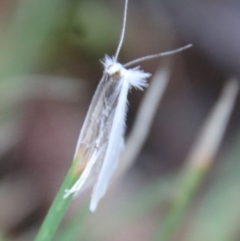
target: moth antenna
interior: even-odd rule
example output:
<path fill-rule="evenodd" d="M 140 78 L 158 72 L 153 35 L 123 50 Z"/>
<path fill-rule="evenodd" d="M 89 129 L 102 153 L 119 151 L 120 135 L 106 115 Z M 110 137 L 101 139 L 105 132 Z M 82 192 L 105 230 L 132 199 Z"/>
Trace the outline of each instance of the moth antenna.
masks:
<path fill-rule="evenodd" d="M 127 67 L 128 67 L 134 64 L 136 64 L 143 61 L 156 58 L 170 55 L 175 54 L 177 53 L 185 50 L 192 47 L 192 44 L 188 44 L 188 45 L 178 48 L 174 50 L 169 51 L 156 54 L 149 55 L 142 57 L 138 58 L 127 63 L 122 66 Z"/>
<path fill-rule="evenodd" d="M 120 39 L 115 55 L 115 61 L 117 61 L 119 53 L 123 43 L 125 33 L 126 27 L 127 14 L 128 4 L 128 0 L 125 0 L 124 16 L 123 17 L 123 24 L 121 32 Z"/>

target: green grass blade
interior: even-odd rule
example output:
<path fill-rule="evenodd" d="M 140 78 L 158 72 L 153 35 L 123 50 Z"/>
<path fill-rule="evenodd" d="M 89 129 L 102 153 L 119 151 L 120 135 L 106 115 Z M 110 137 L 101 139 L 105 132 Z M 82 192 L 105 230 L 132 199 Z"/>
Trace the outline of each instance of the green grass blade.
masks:
<path fill-rule="evenodd" d="M 78 238 L 84 231 L 84 223 L 89 215 L 89 202 L 82 207 L 80 209 L 73 219 L 72 219 L 60 233 L 55 240 L 58 241 L 71 241 L 78 240 Z"/>
<path fill-rule="evenodd" d="M 77 164 L 79 160 L 78 159 L 73 162 L 73 163 L 61 187 L 51 206 L 45 219 L 35 239 L 35 241 L 48 241 L 52 240 L 57 229 L 67 209 L 72 198 L 71 197 L 73 196 L 67 197 L 69 198 L 64 199 L 65 190 L 71 188 L 72 186 L 79 177 L 75 170 L 76 168 L 76 164 Z"/>

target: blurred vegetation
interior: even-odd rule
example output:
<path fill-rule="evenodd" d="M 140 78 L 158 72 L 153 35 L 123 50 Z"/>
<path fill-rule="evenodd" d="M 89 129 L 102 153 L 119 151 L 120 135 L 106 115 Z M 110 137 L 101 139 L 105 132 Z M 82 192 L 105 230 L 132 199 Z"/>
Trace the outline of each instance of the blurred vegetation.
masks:
<path fill-rule="evenodd" d="M 213 1 L 208 6 L 196 0 L 189 4 L 183 0 L 182 4 L 151 1 L 130 1 L 129 16 L 126 39 L 120 59 L 131 60 L 142 55 L 173 48 L 193 41 L 194 49 L 177 57 L 173 67 L 169 85 L 144 148 L 140 154 L 136 164 L 123 179 L 121 183 L 108 192 L 96 213 L 92 214 L 88 211 L 89 193 L 74 199 L 53 240 L 62 241 L 93 240 L 113 241 L 128 240 L 143 240 L 236 241 L 240 239 L 239 225 L 240 221 L 239 194 L 240 171 L 239 160 L 239 105 L 238 100 L 227 130 L 227 137 L 220 146 L 218 154 L 211 159 L 212 163 L 205 169 L 190 169 L 186 160 L 187 153 L 192 150 L 194 142 L 213 106 L 217 102 L 226 80 L 233 75 L 238 77 L 237 52 L 234 43 L 228 42 L 229 51 L 225 54 L 221 36 L 223 34 L 221 13 L 235 13 L 233 5 L 227 2 L 219 4 Z M 99 60 L 106 53 L 110 54 L 114 53 L 118 41 L 122 18 L 123 1 L 31 0 L 5 1 L 0 2 L 0 38 L 0 93 L 1 97 L 0 114 L 0 241 L 21 241 L 34 240 L 49 208 L 69 168 L 77 137 L 90 100 L 101 74 L 101 67 Z M 134 123 L 134 117 L 139 105 L 139 95 L 132 90 L 127 123 Z M 67 208 L 69 203 L 65 203 L 61 214 L 57 217 L 53 215 L 53 221 L 58 218 L 52 231 L 52 236 Z M 146 70 L 154 74 L 158 61 L 145 64 Z M 210 25 L 215 34 L 213 39 L 207 34 L 202 38 L 198 33 L 204 33 Z M 233 29 L 232 18 L 228 17 L 226 23 L 226 29 Z M 207 19 L 212 24 L 199 25 L 197 19 L 203 21 Z M 218 19 L 214 20 L 214 9 L 218 9 Z M 62 185 L 62 190 L 58 197 L 59 201 L 65 189 Z M 195 12 L 191 9 L 199 9 L 199 15 Z M 239 30 L 235 29 L 237 40 Z M 189 15 L 192 19 L 189 24 Z"/>

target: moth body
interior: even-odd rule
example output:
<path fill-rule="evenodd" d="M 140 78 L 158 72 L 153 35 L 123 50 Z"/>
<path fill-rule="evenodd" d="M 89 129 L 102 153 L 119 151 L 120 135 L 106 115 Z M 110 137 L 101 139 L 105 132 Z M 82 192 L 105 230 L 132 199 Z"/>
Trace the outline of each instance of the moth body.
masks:
<path fill-rule="evenodd" d="M 64 197 L 66 198 L 70 195 L 85 189 L 84 186 L 87 185 L 95 179 L 95 184 L 93 189 L 90 207 L 91 212 L 95 210 L 99 201 L 104 195 L 108 186 L 111 177 L 118 163 L 120 154 L 123 148 L 124 144 L 125 120 L 127 108 L 127 95 L 130 88 L 134 87 L 141 90 L 147 86 L 147 79 L 151 75 L 137 68 L 127 69 L 113 58 L 106 56 L 102 62 L 104 69 L 102 78 L 97 88 L 91 103 L 80 134 L 74 157 L 74 159 L 78 158 L 80 167 L 84 162 L 85 166 L 80 177 L 74 185 L 68 191 L 67 189 Z M 79 154 L 79 149 L 82 152 Z"/>

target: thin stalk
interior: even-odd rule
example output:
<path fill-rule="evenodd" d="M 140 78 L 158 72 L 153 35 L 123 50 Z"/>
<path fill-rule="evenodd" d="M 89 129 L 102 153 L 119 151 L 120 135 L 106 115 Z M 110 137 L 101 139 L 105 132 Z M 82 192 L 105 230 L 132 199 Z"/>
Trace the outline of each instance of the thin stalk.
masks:
<path fill-rule="evenodd" d="M 87 201 L 79 210 L 73 218 L 66 226 L 66 227 L 61 230 L 61 231 L 54 240 L 59 241 L 69 241 L 78 240 L 78 238 L 83 236 L 84 234 L 85 226 L 87 217 L 89 216 L 89 204 Z"/>
<path fill-rule="evenodd" d="M 41 227 L 35 239 L 35 241 L 50 241 L 52 240 L 57 229 L 68 207 L 71 200 L 72 200 L 72 196 L 68 197 L 69 198 L 64 199 L 65 190 L 71 188 L 72 186 L 76 181 L 79 177 L 79 173 L 76 172 L 76 166 L 79 162 L 79 158 L 75 158 L 65 179 L 47 214 L 46 218 L 45 218 Z"/>

